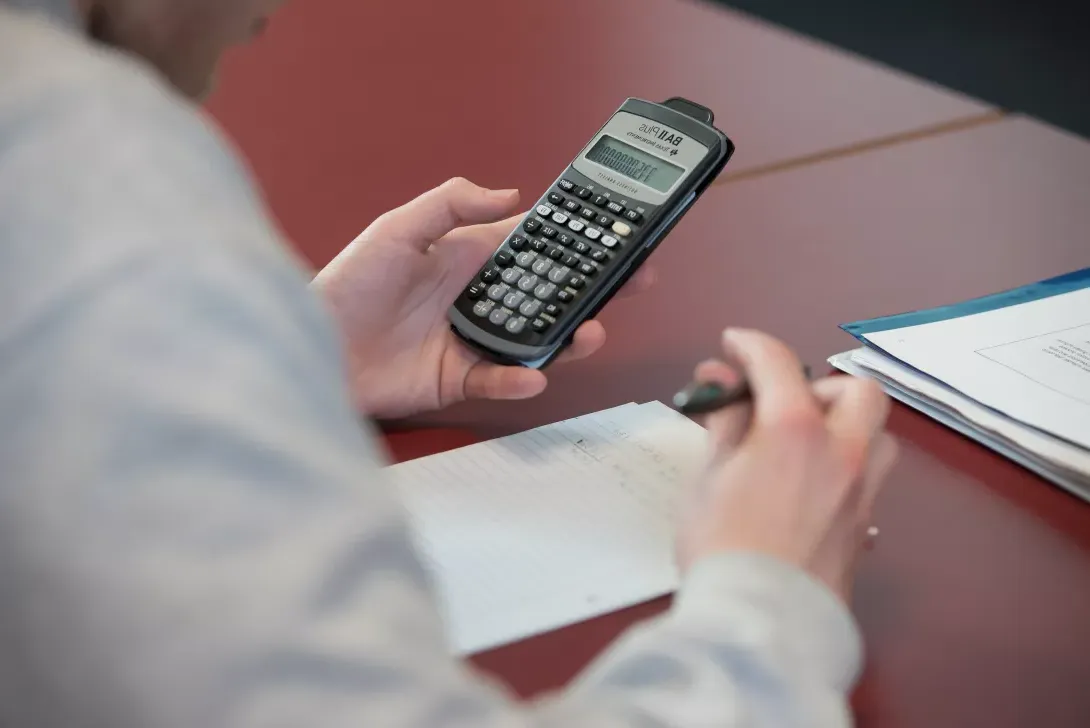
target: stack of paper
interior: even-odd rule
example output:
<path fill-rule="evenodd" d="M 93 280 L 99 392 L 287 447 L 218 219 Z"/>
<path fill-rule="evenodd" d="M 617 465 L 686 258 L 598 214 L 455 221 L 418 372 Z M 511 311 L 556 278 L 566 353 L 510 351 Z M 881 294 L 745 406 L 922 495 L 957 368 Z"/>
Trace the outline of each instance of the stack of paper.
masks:
<path fill-rule="evenodd" d="M 407 507 L 415 538 L 437 584 L 452 649 L 458 655 L 477 652 L 670 593 L 678 584 L 673 541 L 675 504 L 682 488 L 698 474 L 704 459 L 706 430 L 659 402 L 638 405 L 634 403 L 390 467 L 389 472 Z"/>
<path fill-rule="evenodd" d="M 862 348 L 832 357 L 830 363 L 849 374 L 877 378 L 891 395 L 1008 457 L 1080 497 L 1090 500 L 1090 273 L 1090 269 L 957 305 L 850 324 L 843 327 L 863 344 Z"/>

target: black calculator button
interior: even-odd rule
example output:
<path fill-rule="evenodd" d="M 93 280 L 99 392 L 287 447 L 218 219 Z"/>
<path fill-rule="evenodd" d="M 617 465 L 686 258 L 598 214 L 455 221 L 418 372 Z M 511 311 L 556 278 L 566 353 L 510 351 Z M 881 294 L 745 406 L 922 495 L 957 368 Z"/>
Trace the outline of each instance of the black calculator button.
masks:
<path fill-rule="evenodd" d="M 565 266 L 576 266 L 579 262 L 579 258 L 573 255 L 568 254 L 562 261 Z"/>
<path fill-rule="evenodd" d="M 581 254 L 585 254 L 590 253 L 591 247 L 582 241 L 578 241 L 574 244 L 573 248 L 577 253 Z"/>
<path fill-rule="evenodd" d="M 628 210 L 623 213 L 625 218 L 634 224 L 639 224 L 643 221 L 643 216 L 638 212 L 634 210 Z"/>
<path fill-rule="evenodd" d="M 551 192 L 548 196 L 549 202 L 555 205 L 558 205 L 562 203 L 564 199 L 560 194 L 555 192 Z"/>
<path fill-rule="evenodd" d="M 544 331 L 549 327 L 549 323 L 542 319 L 538 318 L 531 323 L 531 327 L 535 332 L 540 333 Z"/>
<path fill-rule="evenodd" d="M 521 305 L 519 308 L 519 314 L 528 318 L 534 318 L 542 309 L 543 304 L 538 300 L 534 298 L 527 298 Z"/>
<path fill-rule="evenodd" d="M 527 242 L 525 238 L 521 236 L 516 235 L 509 240 L 509 245 L 511 249 L 517 252 L 525 249 Z"/>
<path fill-rule="evenodd" d="M 581 206 L 577 200 L 569 200 L 563 203 L 563 207 L 567 210 L 571 212 L 578 212 Z"/>
<path fill-rule="evenodd" d="M 571 245 L 574 241 L 574 238 L 572 236 L 565 233 L 560 233 L 557 238 L 557 242 L 561 245 L 567 247 Z"/>
<path fill-rule="evenodd" d="M 584 263 L 580 265 L 579 269 L 584 275 L 591 276 L 597 272 L 597 268 L 593 264 L 589 263 Z"/>
<path fill-rule="evenodd" d="M 540 240 L 533 240 L 529 242 L 531 247 L 535 252 L 540 252 L 545 251 L 547 247 L 546 243 Z"/>
<path fill-rule="evenodd" d="M 580 276 L 572 276 L 568 282 L 568 286 L 573 289 L 578 290 L 584 287 L 585 283 L 585 279 Z"/>
<path fill-rule="evenodd" d="M 591 196 L 591 192 L 585 188 L 581 187 L 575 191 L 576 196 L 583 200 L 587 199 Z"/>
<path fill-rule="evenodd" d="M 562 249 L 558 247 L 551 247 L 548 251 L 548 255 L 550 259 L 556 260 L 560 260 L 564 257 L 564 253 Z"/>
<path fill-rule="evenodd" d="M 580 212 L 581 216 L 586 219 L 591 220 L 595 218 L 597 214 L 593 209 L 589 208 L 583 208 Z"/>
<path fill-rule="evenodd" d="M 554 318 L 560 317 L 561 309 L 557 304 L 549 304 L 544 307 L 544 313 Z"/>
<path fill-rule="evenodd" d="M 605 215 L 601 215 L 596 218 L 595 222 L 600 226 L 607 229 L 611 227 L 613 222 L 611 218 Z"/>
<path fill-rule="evenodd" d="M 466 291 L 466 296 L 471 300 L 477 300 L 485 293 L 485 287 L 481 284 L 472 284 Z"/>
<path fill-rule="evenodd" d="M 602 195 L 599 195 L 594 198 L 593 203 L 597 206 L 602 207 L 606 206 L 609 202 L 608 198 Z"/>
<path fill-rule="evenodd" d="M 531 234 L 535 233 L 542 227 L 542 223 L 535 219 L 529 219 L 524 223 L 523 227 L 525 231 Z"/>
<path fill-rule="evenodd" d="M 563 303 L 569 303 L 574 299 L 574 295 L 568 290 L 564 289 L 565 290 L 560 290 L 557 294 L 557 300 Z"/>
<path fill-rule="evenodd" d="M 490 268 L 481 274 L 481 279 L 483 283 L 488 284 L 492 283 L 498 279 L 501 272 L 495 268 Z"/>
<path fill-rule="evenodd" d="M 517 267 L 512 267 L 503 271 L 501 278 L 503 282 L 509 285 L 515 285 L 526 272 L 522 269 Z"/>
<path fill-rule="evenodd" d="M 599 262 L 604 262 L 607 258 L 607 253 L 603 250 L 594 250 L 591 255 L 592 260 Z"/>
<path fill-rule="evenodd" d="M 502 267 L 510 266 L 514 261 L 514 255 L 510 252 L 506 250 L 501 250 L 495 255 L 494 259 L 496 264 Z"/>
<path fill-rule="evenodd" d="M 618 203 L 614 202 L 610 202 L 606 207 L 611 212 L 615 214 L 619 215 L 625 212 L 625 208 Z"/>
<path fill-rule="evenodd" d="M 571 192 L 574 188 L 574 184 L 566 179 L 561 179 L 558 184 L 558 187 L 562 190 L 566 192 Z"/>
<path fill-rule="evenodd" d="M 550 226 L 546 226 L 541 230 L 541 235 L 546 238 L 555 238 L 558 233 L 556 229 Z"/>

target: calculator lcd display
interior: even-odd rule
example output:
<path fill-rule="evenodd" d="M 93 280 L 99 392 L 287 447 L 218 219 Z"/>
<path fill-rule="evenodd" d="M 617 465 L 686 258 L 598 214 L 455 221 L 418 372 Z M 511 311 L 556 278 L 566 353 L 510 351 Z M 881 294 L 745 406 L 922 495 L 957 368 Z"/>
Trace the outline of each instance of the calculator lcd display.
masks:
<path fill-rule="evenodd" d="M 610 136 L 602 135 L 598 141 L 587 153 L 586 158 L 611 170 L 663 193 L 668 192 L 674 184 L 685 172 L 683 168 L 676 166 Z"/>

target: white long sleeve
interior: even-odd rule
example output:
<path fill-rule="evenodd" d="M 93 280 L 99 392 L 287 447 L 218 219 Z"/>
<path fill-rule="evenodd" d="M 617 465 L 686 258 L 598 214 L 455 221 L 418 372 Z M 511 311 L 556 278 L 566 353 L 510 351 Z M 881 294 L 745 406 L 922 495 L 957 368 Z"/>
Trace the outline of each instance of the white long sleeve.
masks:
<path fill-rule="evenodd" d="M 826 590 L 793 568 L 754 555 L 726 555 L 703 562 L 688 576 L 670 612 L 626 635 L 567 690 L 535 703 L 520 703 L 448 656 L 428 579 L 407 536 L 406 523 L 383 474 L 383 454 L 350 407 L 338 342 L 298 263 L 285 251 L 240 165 L 195 111 L 163 91 L 156 80 L 118 58 L 99 55 L 78 36 L 5 9 L 0 0 L 0 616 L 0 724 L 41 728 L 456 728 L 842 727 L 851 723 L 846 697 L 859 669 L 860 641 L 853 620 Z"/>

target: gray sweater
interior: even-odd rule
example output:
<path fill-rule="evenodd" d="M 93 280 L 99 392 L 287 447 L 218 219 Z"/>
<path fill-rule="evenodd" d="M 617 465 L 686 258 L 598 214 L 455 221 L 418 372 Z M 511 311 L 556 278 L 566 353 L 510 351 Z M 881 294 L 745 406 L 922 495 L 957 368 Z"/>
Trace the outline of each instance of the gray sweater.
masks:
<path fill-rule="evenodd" d="M 142 64 L 88 43 L 64 0 L 0 0 L 0 724 L 8 728 L 426 728 L 842 726 L 851 722 L 846 699 L 860 662 L 860 639 L 849 613 L 822 586 L 790 567 L 755 555 L 727 554 L 707 559 L 687 577 L 670 612 L 626 634 L 568 689 L 535 703 L 519 703 L 448 655 L 428 576 L 412 547 L 400 508 L 383 476 L 383 453 L 350 405 L 335 329 L 310 291 L 306 271 L 274 229 L 247 172 L 213 126 Z"/>

